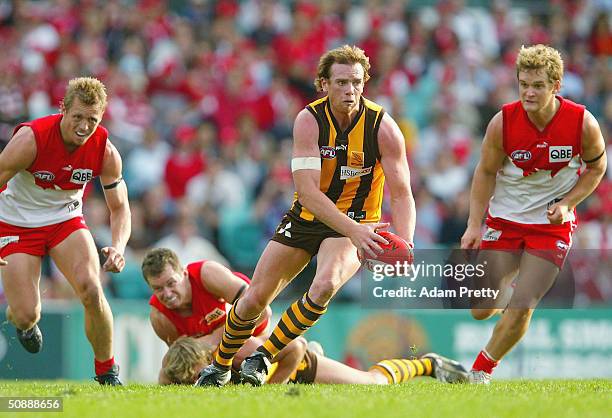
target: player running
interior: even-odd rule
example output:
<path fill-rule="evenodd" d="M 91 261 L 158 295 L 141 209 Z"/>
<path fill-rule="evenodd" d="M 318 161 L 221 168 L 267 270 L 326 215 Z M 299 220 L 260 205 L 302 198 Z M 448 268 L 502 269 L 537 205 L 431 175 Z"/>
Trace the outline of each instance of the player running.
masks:
<path fill-rule="evenodd" d="M 82 198 L 86 184 L 99 175 L 110 214 L 112 245 L 101 250 L 106 259 L 102 267 L 107 272 L 120 272 L 125 265 L 124 252 L 131 230 L 131 223 L 126 186 L 122 179 L 122 162 L 118 151 L 108 139 L 108 131 L 100 125 L 107 103 L 105 86 L 96 79 L 84 77 L 70 80 L 61 107 L 61 113 L 40 118 L 17 126 L 11 139 L 0 155 L 0 259 L 3 287 L 8 301 L 7 318 L 16 327 L 18 339 L 27 351 L 35 354 L 41 350 L 43 342 L 42 334 L 37 324 L 40 319 L 41 307 L 39 287 L 42 257 L 48 253 L 75 291 L 85 309 L 85 332 L 94 352 L 96 379 L 101 385 L 120 385 L 112 348 L 113 334 L 113 316 L 100 284 L 99 259 L 93 238 L 82 215 Z"/>
<path fill-rule="evenodd" d="M 489 123 L 482 146 L 482 154 L 474 175 L 471 192 L 469 221 L 460 245 L 465 249 L 502 250 L 481 252 L 479 263 L 487 260 L 490 284 L 497 289 L 505 289 L 516 275 L 515 288 L 509 304 L 502 314 L 487 345 L 478 355 L 472 367 L 471 382 L 486 384 L 490 382 L 492 372 L 499 362 L 518 342 L 526 332 L 535 307 L 553 284 L 572 244 L 572 233 L 576 226 L 575 207 L 595 190 L 606 170 L 605 143 L 597 121 L 585 108 L 558 95 L 563 75 L 563 62 L 558 51 L 548 46 L 537 45 L 520 49 L 516 62 L 519 96 L 519 101 L 504 105 Z M 500 311 L 490 300 L 473 306 L 472 315 L 478 320 L 486 319 Z M 487 229 L 481 238 L 481 223 L 488 203 L 489 207 L 486 223 Z"/>
<path fill-rule="evenodd" d="M 368 57 L 357 47 L 345 45 L 325 53 L 320 59 L 315 84 L 326 96 L 310 104 L 297 115 L 294 127 L 293 159 L 291 163 L 296 189 L 295 201 L 283 219 L 257 264 L 251 285 L 235 303 L 227 316 L 223 338 L 212 365 L 202 371 L 198 385 L 225 385 L 229 380 L 233 357 L 252 333 L 261 314 L 287 284 L 303 270 L 313 256 L 317 254 L 317 269 L 310 288 L 304 296 L 292 304 L 283 315 L 268 340 L 243 362 L 241 373 L 243 380 L 259 386 L 265 382 L 271 360 L 288 344 L 311 328 L 326 311 L 328 304 L 335 294 L 357 271 L 360 266 L 356 249 L 373 256 L 382 251 L 379 244 L 387 241 L 375 232 L 388 227 L 388 223 L 380 223 L 383 187 L 386 178 L 390 190 L 392 220 L 396 233 L 408 242 L 412 242 L 415 225 L 415 205 L 410 186 L 410 175 L 405 152 L 405 141 L 395 121 L 378 105 L 362 97 L 370 66 Z"/>

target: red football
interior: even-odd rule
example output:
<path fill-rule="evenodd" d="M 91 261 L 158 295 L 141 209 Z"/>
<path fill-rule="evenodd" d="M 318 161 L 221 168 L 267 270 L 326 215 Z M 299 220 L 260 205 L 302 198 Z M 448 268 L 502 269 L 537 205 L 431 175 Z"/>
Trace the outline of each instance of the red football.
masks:
<path fill-rule="evenodd" d="M 378 231 L 377 233 L 388 241 L 388 244 L 379 243 L 384 252 L 375 257 L 373 257 L 368 254 L 361 254 L 358 250 L 358 256 L 359 260 L 364 267 L 372 271 L 375 264 L 381 264 L 381 263 L 394 265 L 398 262 L 402 263 L 406 262 L 412 265 L 413 259 L 413 246 L 405 240 L 392 232 L 384 231 Z"/>

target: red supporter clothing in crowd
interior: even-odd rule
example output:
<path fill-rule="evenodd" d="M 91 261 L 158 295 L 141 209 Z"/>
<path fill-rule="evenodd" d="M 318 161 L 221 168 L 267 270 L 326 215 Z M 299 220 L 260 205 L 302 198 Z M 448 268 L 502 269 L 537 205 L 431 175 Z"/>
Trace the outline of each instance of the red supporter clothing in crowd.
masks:
<path fill-rule="evenodd" d="M 204 171 L 206 167 L 205 159 L 201 153 L 195 152 L 188 153 L 178 152 L 174 152 L 170 157 L 166 163 L 164 178 L 168 189 L 169 196 L 173 199 L 178 199 L 184 196 L 186 191 L 186 185 L 191 179 Z"/>
<path fill-rule="evenodd" d="M 226 313 L 226 301 L 222 301 L 204 288 L 201 278 L 201 271 L 202 265 L 207 261 L 198 261 L 187 265 L 188 277 L 191 284 L 192 292 L 192 314 L 189 316 L 182 316 L 176 312 L 165 307 L 154 294 L 150 299 L 149 304 L 154 307 L 168 318 L 176 328 L 180 335 L 195 336 L 199 336 L 211 334 L 214 330 L 225 323 Z M 259 335 L 267 328 L 268 320 L 266 320 L 256 328 L 253 335 Z M 235 276 L 250 284 L 250 279 L 242 273 L 234 272 Z"/>

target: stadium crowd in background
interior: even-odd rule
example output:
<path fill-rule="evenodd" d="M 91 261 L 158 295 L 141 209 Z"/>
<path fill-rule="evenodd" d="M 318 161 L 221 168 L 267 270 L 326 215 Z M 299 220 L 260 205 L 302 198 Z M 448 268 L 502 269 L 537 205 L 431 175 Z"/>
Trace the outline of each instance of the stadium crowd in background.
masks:
<path fill-rule="evenodd" d="M 612 13 L 609 2 L 599 0 L 532 2 L 499 0 L 488 2 L 454 0 L 426 1 L 218 1 L 196 0 L 169 2 L 156 0 L 0 1 L 0 40 L 5 47 L 0 58 L 0 141 L 4 146 L 17 123 L 57 111 L 68 79 L 90 74 L 106 84 L 110 97 L 104 123 L 123 157 L 125 178 L 129 188 L 133 231 L 126 255 L 127 263 L 122 279 L 105 278 L 113 296 L 146 298 L 147 290 L 140 277 L 139 263 L 148 248 L 173 243 L 185 264 L 200 259 L 227 259 L 234 269 L 252 271 L 260 252 L 290 204 L 294 193 L 290 168 L 292 123 L 297 113 L 317 96 L 312 80 L 319 56 L 328 49 L 348 42 L 361 46 L 372 61 L 371 77 L 364 94 L 384 107 L 399 124 L 405 136 L 418 217 L 415 241 L 417 249 L 458 245 L 467 221 L 469 186 L 486 124 L 503 103 L 516 100 L 515 56 L 522 44 L 546 43 L 562 51 L 566 70 L 561 95 L 587 106 L 599 122 L 606 140 L 612 131 Z M 581 225 L 573 248 L 612 248 L 612 175 L 610 169 L 595 194 L 578 208 Z M 109 246 L 110 232 L 101 190 L 90 188 L 83 211 L 99 247 Z M 601 283 L 591 264 L 585 262 L 578 280 L 579 299 L 606 300 L 612 291 Z M 61 297 L 69 294 L 54 265 L 46 265 L 42 284 L 45 297 Z M 192 258 L 190 250 L 200 248 Z"/>

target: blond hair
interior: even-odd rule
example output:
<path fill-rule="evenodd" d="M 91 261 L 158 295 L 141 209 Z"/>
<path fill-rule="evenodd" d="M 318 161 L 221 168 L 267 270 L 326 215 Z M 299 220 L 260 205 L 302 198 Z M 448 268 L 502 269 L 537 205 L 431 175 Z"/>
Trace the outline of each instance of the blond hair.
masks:
<path fill-rule="evenodd" d="M 563 61 L 558 50 L 546 45 L 538 44 L 528 47 L 522 46 L 518 54 L 516 61 L 517 78 L 520 71 L 544 69 L 550 82 L 561 81 L 563 76 Z"/>
<path fill-rule="evenodd" d="M 63 108 L 67 110 L 72 106 L 75 98 L 78 98 L 84 105 L 91 106 L 100 106 L 101 110 L 105 110 L 107 103 L 107 96 L 106 89 L 103 83 L 96 78 L 88 77 L 78 77 L 70 80 L 68 84 L 64 98 L 62 102 Z"/>
<path fill-rule="evenodd" d="M 369 74 L 370 64 L 369 59 L 361 48 L 347 44 L 328 51 L 320 58 L 317 70 L 317 77 L 314 82 L 317 91 L 322 91 L 322 79 L 329 79 L 331 75 L 331 68 L 334 63 L 345 64 L 353 64 L 357 63 L 361 65 L 364 71 L 364 83 L 368 81 L 370 77 Z"/>
<path fill-rule="evenodd" d="M 167 265 L 170 265 L 173 270 L 178 273 L 182 273 L 182 266 L 176 253 L 170 249 L 166 248 L 155 248 L 146 253 L 141 266 L 142 273 L 148 284 L 148 278 L 158 276 L 165 270 Z"/>
<path fill-rule="evenodd" d="M 163 372 L 173 383 L 180 384 L 194 384 L 193 377 L 197 375 L 200 371 L 199 367 L 203 364 L 207 365 L 212 362 L 214 347 L 193 337 L 181 336 L 172 344 L 164 358 Z"/>

